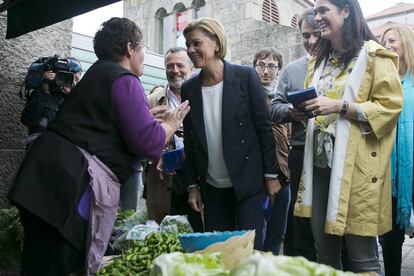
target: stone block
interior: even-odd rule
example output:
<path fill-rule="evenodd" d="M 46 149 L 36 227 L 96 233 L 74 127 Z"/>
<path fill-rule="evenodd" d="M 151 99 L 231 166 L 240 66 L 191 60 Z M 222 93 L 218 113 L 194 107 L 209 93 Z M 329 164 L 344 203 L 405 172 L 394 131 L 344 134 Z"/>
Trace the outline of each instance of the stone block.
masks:
<path fill-rule="evenodd" d="M 0 165 L 1 163 L 0 170 L 0 208 L 8 207 L 9 203 L 6 197 L 6 195 L 10 187 L 9 184 L 9 180 L 12 175 L 18 167 L 24 155 L 25 150 L 18 150 L 0 149 Z"/>

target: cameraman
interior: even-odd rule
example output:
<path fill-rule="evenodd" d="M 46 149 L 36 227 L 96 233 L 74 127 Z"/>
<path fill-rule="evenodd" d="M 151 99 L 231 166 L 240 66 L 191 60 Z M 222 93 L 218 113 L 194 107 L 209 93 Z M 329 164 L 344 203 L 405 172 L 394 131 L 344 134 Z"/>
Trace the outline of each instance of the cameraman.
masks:
<path fill-rule="evenodd" d="M 29 69 L 28 77 L 26 79 L 26 86 L 27 102 L 22 112 L 21 118 L 21 122 L 29 128 L 29 135 L 24 144 L 29 144 L 35 139 L 44 131 L 46 130 L 47 126 L 55 117 L 58 110 L 64 99 L 65 94 L 68 94 L 80 79 L 81 73 L 81 65 L 79 61 L 73 58 L 59 59 L 56 55 L 52 58 L 47 58 L 40 70 L 33 70 Z M 33 77 L 29 74 L 39 73 L 43 68 L 45 70 L 39 83 L 31 81 L 29 86 L 27 79 Z M 57 69 L 62 69 L 63 69 L 65 74 L 69 74 L 73 75 L 69 81 L 59 81 L 59 85 L 57 82 L 57 74 L 63 74 Z M 39 58 L 34 64 L 38 64 L 42 65 L 43 58 Z M 59 68 L 56 64 L 60 63 Z"/>

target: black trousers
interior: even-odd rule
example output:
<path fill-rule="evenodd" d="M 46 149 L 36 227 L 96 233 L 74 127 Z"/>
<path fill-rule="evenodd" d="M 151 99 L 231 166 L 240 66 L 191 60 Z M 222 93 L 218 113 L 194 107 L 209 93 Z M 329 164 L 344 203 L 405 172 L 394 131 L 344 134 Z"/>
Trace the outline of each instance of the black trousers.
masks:
<path fill-rule="evenodd" d="M 235 192 L 233 188 L 216 188 L 208 184 L 207 183 L 206 194 L 207 198 L 203 198 L 204 206 L 204 213 L 205 231 L 223 231 L 246 230 L 255 230 L 255 239 L 254 248 L 258 250 L 262 250 L 262 235 L 264 220 L 262 209 L 262 205 L 265 198 L 264 192 L 253 195 L 240 201 L 236 200 Z"/>
<path fill-rule="evenodd" d="M 291 198 L 289 212 L 288 211 L 287 228 L 284 243 L 284 255 L 293 256 L 302 256 L 311 261 L 317 262 L 315 244 L 309 218 L 293 217 L 293 210 L 296 202 L 298 190 L 302 172 L 304 150 L 303 147 L 294 147 L 291 150 L 288 157 L 288 164 L 290 171 L 290 178 Z"/>
<path fill-rule="evenodd" d="M 21 222 L 24 228 L 24 233 L 25 237 L 24 241 L 22 261 L 22 276 L 64 276 L 77 271 L 84 266 L 85 254 L 77 249 L 68 241 L 62 237 L 58 230 L 29 212 L 22 208 L 19 208 Z"/>
<path fill-rule="evenodd" d="M 400 228 L 396 223 L 397 199 L 393 197 L 392 200 L 392 230 L 379 237 L 380 244 L 381 244 L 384 263 L 385 276 L 397 276 L 401 275 L 402 250 L 402 246 L 405 238 L 405 230 Z"/>
<path fill-rule="evenodd" d="M 194 231 L 195 232 L 204 232 L 204 228 L 201 216 L 201 213 L 194 211 L 190 206 L 188 202 L 187 181 L 183 170 L 177 170 L 173 178 L 173 182 L 172 186 L 170 208 L 170 215 L 187 215 L 190 224 Z"/>
<path fill-rule="evenodd" d="M 170 211 L 171 215 L 187 215 L 188 219 L 189 222 L 195 233 L 196 232 L 204 232 L 203 222 L 202 221 L 201 215 L 200 213 L 193 210 L 190 206 L 188 202 L 188 193 L 176 193 L 172 190 L 171 197 L 171 207 Z"/>

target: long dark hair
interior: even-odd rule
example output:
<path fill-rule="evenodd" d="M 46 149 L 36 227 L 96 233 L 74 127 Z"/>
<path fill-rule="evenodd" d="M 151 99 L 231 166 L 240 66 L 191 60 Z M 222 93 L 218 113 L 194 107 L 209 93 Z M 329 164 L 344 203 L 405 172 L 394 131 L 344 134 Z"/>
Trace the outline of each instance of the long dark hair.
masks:
<path fill-rule="evenodd" d="M 373 40 L 378 42 L 377 38 L 373 35 L 366 22 L 359 4 L 357 0 L 327 0 L 332 4 L 342 11 L 348 4 L 350 11 L 348 18 L 345 21 L 342 27 L 342 36 L 344 47 L 338 58 L 339 64 L 348 65 L 352 58 L 356 56 L 358 52 L 363 45 L 364 41 Z M 316 64 L 317 66 L 333 51 L 332 46 L 330 41 L 326 39 L 320 38 L 315 47 Z"/>

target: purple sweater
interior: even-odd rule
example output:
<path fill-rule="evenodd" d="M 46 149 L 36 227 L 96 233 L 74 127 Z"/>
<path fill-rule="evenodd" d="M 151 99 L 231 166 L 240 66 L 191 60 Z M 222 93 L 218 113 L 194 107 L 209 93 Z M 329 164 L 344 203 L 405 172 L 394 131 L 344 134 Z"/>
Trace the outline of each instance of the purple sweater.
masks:
<path fill-rule="evenodd" d="M 111 102 L 115 117 L 116 122 L 123 138 L 130 152 L 140 156 L 144 156 L 152 160 L 159 160 L 161 156 L 166 138 L 166 134 L 164 130 L 158 122 L 156 122 L 150 111 L 150 108 L 148 103 L 141 83 L 136 77 L 129 75 L 122 75 L 115 80 L 112 87 L 111 98 Z"/>

